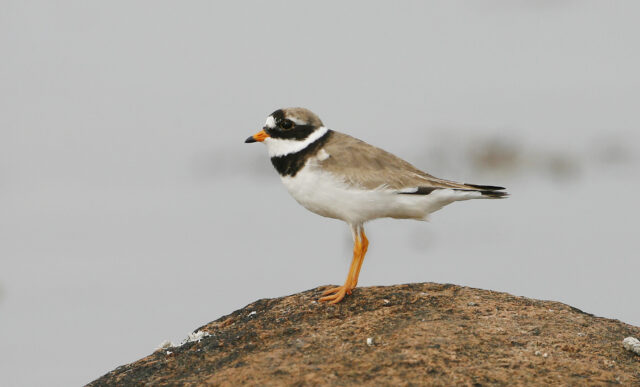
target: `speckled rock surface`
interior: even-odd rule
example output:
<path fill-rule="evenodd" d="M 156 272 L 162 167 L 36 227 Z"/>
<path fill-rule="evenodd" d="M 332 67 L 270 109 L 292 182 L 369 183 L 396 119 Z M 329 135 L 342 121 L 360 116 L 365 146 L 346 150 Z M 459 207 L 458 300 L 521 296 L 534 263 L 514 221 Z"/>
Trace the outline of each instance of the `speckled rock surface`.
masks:
<path fill-rule="evenodd" d="M 281 298 L 261 300 L 197 329 L 210 333 L 199 341 L 157 351 L 139 361 L 120 367 L 89 384 L 93 386 L 233 385 L 390 385 L 397 386 L 420 385 L 451 386 L 512 385 L 640 385 L 640 357 L 622 348 L 622 340 L 629 336 L 640 337 L 640 329 L 615 320 L 596 317 L 561 303 L 535 300 L 502 293 L 450 285 L 426 283 L 381 287 L 358 288 L 340 304 L 332 306 L 315 302 L 323 287 Z"/>

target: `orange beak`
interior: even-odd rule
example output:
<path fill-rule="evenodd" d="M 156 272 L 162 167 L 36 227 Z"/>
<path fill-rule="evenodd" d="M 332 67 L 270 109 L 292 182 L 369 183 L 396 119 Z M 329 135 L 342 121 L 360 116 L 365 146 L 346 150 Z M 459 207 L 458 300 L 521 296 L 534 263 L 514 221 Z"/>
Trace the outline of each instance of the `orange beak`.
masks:
<path fill-rule="evenodd" d="M 248 137 L 245 141 L 245 143 L 261 142 L 265 140 L 266 138 L 271 137 L 263 130 L 262 130 L 252 136 Z"/>

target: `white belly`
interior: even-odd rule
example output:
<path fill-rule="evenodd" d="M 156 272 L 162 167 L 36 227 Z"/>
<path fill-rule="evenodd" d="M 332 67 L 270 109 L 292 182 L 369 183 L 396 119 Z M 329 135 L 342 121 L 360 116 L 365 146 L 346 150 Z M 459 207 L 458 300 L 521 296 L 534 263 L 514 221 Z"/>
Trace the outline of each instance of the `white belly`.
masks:
<path fill-rule="evenodd" d="M 360 224 L 373 219 L 386 217 L 397 218 L 426 220 L 427 215 L 454 201 L 468 199 L 459 193 L 448 189 L 435 191 L 428 195 L 413 195 L 399 194 L 394 190 L 382 187 L 374 190 L 370 190 L 354 187 L 342 181 L 332 174 L 324 171 L 317 167 L 308 164 L 297 173 L 295 177 L 282 177 L 282 181 L 294 199 L 310 211 L 326 217 L 340 219 L 352 224 Z"/>

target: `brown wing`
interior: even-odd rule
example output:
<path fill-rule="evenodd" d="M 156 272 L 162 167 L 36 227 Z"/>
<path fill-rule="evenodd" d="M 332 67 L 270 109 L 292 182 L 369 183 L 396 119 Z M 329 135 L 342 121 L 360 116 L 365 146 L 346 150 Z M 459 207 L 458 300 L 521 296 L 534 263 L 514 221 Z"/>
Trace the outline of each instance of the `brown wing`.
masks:
<path fill-rule="evenodd" d="M 332 135 L 323 148 L 330 156 L 320 162 L 322 168 L 338 176 L 343 177 L 345 181 L 356 186 L 371 189 L 383 186 L 393 189 L 405 189 L 422 187 L 429 188 L 451 188 L 480 190 L 479 187 L 454 182 L 436 178 L 416 168 L 409 163 L 388 152 L 345 134 L 333 131 Z"/>

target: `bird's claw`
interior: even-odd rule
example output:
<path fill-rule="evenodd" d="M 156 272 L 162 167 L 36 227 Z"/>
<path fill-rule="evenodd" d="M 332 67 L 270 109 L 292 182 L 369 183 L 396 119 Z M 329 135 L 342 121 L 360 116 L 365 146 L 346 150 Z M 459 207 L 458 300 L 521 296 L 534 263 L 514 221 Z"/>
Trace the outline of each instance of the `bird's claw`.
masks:
<path fill-rule="evenodd" d="M 322 293 L 322 297 L 318 300 L 321 302 L 329 302 L 329 304 L 335 304 L 339 302 L 347 295 L 352 295 L 353 287 L 348 287 L 343 285 L 343 286 L 336 287 L 326 290 Z"/>

